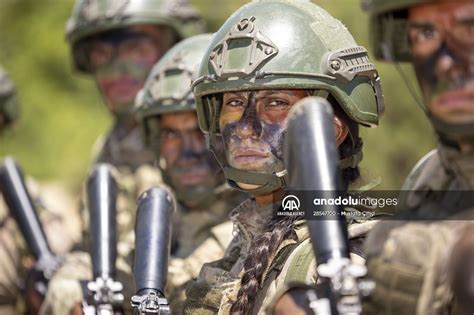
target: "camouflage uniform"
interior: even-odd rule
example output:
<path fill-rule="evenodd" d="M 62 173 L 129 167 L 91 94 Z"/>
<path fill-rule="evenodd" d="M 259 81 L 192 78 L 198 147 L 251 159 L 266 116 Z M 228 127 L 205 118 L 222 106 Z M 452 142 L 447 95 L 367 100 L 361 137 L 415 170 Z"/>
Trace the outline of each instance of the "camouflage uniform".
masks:
<path fill-rule="evenodd" d="M 199 277 L 191 282 L 186 289 L 186 298 L 184 313 L 196 315 L 213 314 L 229 314 L 231 302 L 235 300 L 239 288 L 242 275 L 244 262 L 247 257 L 250 244 L 254 235 L 261 234 L 263 228 L 273 216 L 273 205 L 262 208 L 258 208 L 254 200 L 250 199 L 241 204 L 231 212 L 231 219 L 235 227 L 234 236 L 223 257 L 218 260 L 205 264 L 199 273 Z M 283 241 L 270 261 L 269 266 L 263 276 L 261 287 L 259 291 L 253 314 L 263 314 L 269 312 L 274 301 L 274 296 L 282 291 L 288 283 L 298 281 L 309 283 L 315 283 L 317 279 L 316 270 L 316 262 L 305 221 L 301 220 L 295 224 L 296 239 L 287 239 Z M 358 263 L 363 263 L 361 240 L 377 221 L 352 223 L 349 228 L 349 237 L 351 241 L 351 256 Z"/>
<path fill-rule="evenodd" d="M 93 151 L 93 164 L 98 163 L 108 163 L 120 168 L 129 168 L 132 170 L 136 170 L 141 166 L 146 164 L 153 165 L 154 157 L 153 152 L 145 145 L 140 127 L 136 127 L 131 130 L 129 130 L 120 123 L 117 123 L 108 134 L 103 137 L 100 137 L 95 143 Z"/>
<path fill-rule="evenodd" d="M 0 314 L 18 314 L 17 300 L 23 287 L 23 281 L 28 270 L 35 264 L 28 255 L 28 250 L 21 234 L 13 218 L 9 215 L 7 206 L 0 194 L 0 271 Z M 79 238 L 80 230 L 72 228 L 78 226 L 78 218 L 74 212 L 63 212 L 73 210 L 73 202 L 67 193 L 57 184 L 40 184 L 28 177 L 26 184 L 39 211 L 40 220 L 44 229 L 49 245 L 55 254 L 65 254 Z M 13 84 L 9 80 L 4 71 L 0 67 L 0 113 L 6 123 L 11 123 L 18 118 L 18 111 Z"/>
<path fill-rule="evenodd" d="M 449 267 L 450 253 L 455 243 L 469 227 L 474 227 L 474 206 L 471 198 L 466 205 L 467 192 L 472 189 L 453 171 L 453 163 L 447 163 L 446 148 L 441 147 L 431 152 L 421 160 L 408 177 L 403 187 L 403 193 L 399 210 L 408 212 L 419 219 L 428 220 L 423 222 L 411 221 L 389 221 L 379 223 L 369 235 L 365 246 L 367 255 L 369 274 L 376 282 L 376 289 L 365 307 L 364 312 L 368 314 L 427 314 L 457 314 L 459 310 L 453 300 L 453 293 L 449 281 L 450 272 Z M 447 210 L 454 203 L 460 203 L 455 212 L 451 213 Z M 444 195 L 429 194 L 440 190 Z M 470 180 L 474 179 L 474 174 L 470 173 Z"/>

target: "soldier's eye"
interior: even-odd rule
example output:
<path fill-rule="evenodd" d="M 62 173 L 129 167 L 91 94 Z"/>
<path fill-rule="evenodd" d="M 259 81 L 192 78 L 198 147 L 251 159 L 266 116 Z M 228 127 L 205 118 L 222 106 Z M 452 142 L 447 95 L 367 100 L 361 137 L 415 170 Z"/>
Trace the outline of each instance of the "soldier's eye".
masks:
<path fill-rule="evenodd" d="M 288 101 L 280 99 L 274 99 L 267 103 L 267 107 L 274 109 L 280 108 L 284 108 L 288 106 L 289 105 Z"/>
<path fill-rule="evenodd" d="M 244 105 L 244 103 L 240 100 L 234 99 L 230 99 L 232 100 L 228 100 L 225 105 L 233 107 L 239 107 Z"/>
<path fill-rule="evenodd" d="M 174 130 L 170 129 L 164 129 L 161 134 L 162 139 L 169 140 L 173 139 L 177 139 L 179 137 L 179 133 Z"/>
<path fill-rule="evenodd" d="M 410 40 L 412 44 L 421 44 L 425 42 L 437 39 L 439 35 L 437 30 L 430 26 L 424 26 L 426 27 L 421 27 L 411 28 L 410 31 Z"/>

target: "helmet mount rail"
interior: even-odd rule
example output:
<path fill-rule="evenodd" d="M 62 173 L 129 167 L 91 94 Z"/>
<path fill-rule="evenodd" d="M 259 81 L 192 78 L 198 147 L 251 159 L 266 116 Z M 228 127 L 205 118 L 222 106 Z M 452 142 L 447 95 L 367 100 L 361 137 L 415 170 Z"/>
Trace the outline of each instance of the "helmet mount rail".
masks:
<path fill-rule="evenodd" d="M 255 71 L 259 66 L 273 57 L 278 54 L 278 49 L 272 41 L 261 33 L 256 27 L 254 23 L 255 17 L 243 18 L 238 24 L 233 27 L 226 37 L 223 38 L 214 48 L 211 52 L 209 59 L 218 77 L 225 78 L 236 76 L 249 75 Z M 236 40 L 243 40 L 241 39 L 247 40 L 250 47 L 250 53 L 248 57 L 248 62 L 244 68 L 223 70 L 230 50 L 230 45 Z"/>
<path fill-rule="evenodd" d="M 188 82 L 192 81 L 193 70 L 188 67 L 184 61 L 182 54 L 178 53 L 171 61 L 168 66 L 163 67 L 159 73 L 154 77 L 155 84 L 153 84 L 150 90 L 150 94 L 152 95 L 156 102 L 169 100 L 172 101 L 178 101 L 183 100 L 190 97 L 190 95 L 192 99 L 192 94 L 190 89 L 188 90 L 182 91 L 182 94 L 175 93 L 169 97 L 162 97 L 163 92 L 166 88 L 164 85 L 164 78 L 170 73 L 180 73 L 187 76 L 189 78 Z"/>

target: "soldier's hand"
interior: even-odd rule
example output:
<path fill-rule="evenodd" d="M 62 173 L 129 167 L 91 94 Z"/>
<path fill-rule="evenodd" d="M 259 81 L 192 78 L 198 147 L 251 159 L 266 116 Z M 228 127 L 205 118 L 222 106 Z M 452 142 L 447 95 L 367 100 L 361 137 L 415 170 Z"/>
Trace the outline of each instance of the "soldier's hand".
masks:
<path fill-rule="evenodd" d="M 25 301 L 26 305 L 27 313 L 33 315 L 38 314 L 44 299 L 46 293 L 47 283 L 42 272 L 37 270 L 33 268 L 28 273 L 26 278 L 25 291 Z"/>

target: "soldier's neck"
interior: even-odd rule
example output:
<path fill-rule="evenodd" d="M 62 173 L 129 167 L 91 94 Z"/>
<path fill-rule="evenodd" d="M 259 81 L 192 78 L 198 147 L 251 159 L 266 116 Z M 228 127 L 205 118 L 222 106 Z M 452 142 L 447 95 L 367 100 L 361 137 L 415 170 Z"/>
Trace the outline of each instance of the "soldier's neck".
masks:
<path fill-rule="evenodd" d="M 261 195 L 255 196 L 255 200 L 258 207 L 263 207 L 274 203 L 279 201 L 283 199 L 284 194 L 284 190 L 280 188 L 281 189 L 279 189 L 268 194 Z"/>

